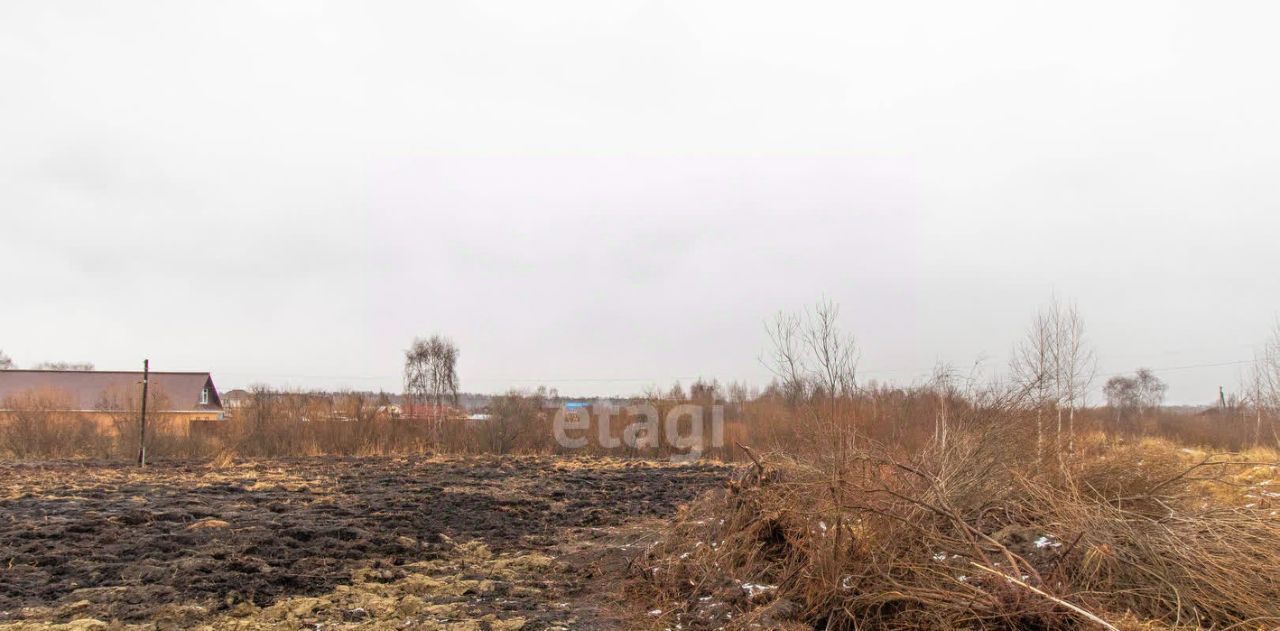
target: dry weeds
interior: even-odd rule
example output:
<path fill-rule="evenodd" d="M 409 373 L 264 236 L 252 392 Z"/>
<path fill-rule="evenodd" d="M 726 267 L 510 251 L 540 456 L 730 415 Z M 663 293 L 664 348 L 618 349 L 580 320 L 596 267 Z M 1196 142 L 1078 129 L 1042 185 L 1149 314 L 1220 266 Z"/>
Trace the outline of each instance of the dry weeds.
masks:
<path fill-rule="evenodd" d="M 655 602 L 648 615 L 654 628 L 711 629 L 777 629 L 1134 628 L 1275 628 L 1280 622 L 1280 526 L 1270 489 L 1277 477 L 1277 454 L 1262 449 L 1242 454 L 1209 454 L 1152 439 L 1116 444 L 1091 436 L 1078 454 L 1038 464 L 1012 456 L 1035 447 L 995 432 L 970 432 L 943 449 L 928 449 L 909 457 L 872 445 L 850 450 L 828 466 L 776 453 L 754 465 L 725 493 L 685 510 L 665 541 L 648 554 L 634 593 Z"/>

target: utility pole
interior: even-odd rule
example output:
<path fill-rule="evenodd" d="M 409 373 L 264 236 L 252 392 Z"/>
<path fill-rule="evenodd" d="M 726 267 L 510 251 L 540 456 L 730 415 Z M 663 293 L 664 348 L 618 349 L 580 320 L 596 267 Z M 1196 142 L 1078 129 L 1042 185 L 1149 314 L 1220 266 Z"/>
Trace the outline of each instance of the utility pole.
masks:
<path fill-rule="evenodd" d="M 146 450 L 145 446 L 146 432 L 146 414 L 149 379 L 149 359 L 144 359 L 144 371 L 142 385 L 142 391 L 140 425 L 140 442 L 138 456 L 138 467 L 146 467 Z"/>

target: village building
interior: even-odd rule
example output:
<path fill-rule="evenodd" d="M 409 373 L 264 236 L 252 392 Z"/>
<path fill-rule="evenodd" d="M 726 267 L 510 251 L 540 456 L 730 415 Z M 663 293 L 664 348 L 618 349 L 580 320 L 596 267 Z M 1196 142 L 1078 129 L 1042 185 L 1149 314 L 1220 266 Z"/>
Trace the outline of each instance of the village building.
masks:
<path fill-rule="evenodd" d="M 0 370 L 0 419 L 22 411 L 38 410 L 50 413 L 76 414 L 107 424 L 139 414 L 143 372 L 132 371 Z M 154 418 L 156 428 L 168 428 L 184 433 L 194 424 L 222 421 L 225 417 L 222 401 L 210 374 L 206 372 L 150 372 L 149 376 L 147 416 L 150 422 Z"/>

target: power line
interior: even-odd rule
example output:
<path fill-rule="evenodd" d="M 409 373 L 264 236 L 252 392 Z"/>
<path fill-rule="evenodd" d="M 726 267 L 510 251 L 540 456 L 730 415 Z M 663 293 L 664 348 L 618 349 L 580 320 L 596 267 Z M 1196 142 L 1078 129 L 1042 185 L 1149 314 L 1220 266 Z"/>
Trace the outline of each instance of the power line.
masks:
<path fill-rule="evenodd" d="M 1222 367 L 1238 365 L 1252 364 L 1258 361 L 1254 359 L 1242 360 L 1214 363 L 1195 364 L 1189 365 L 1154 368 L 1145 368 L 1153 372 L 1163 372 L 1192 369 L 1214 367 Z M 1120 371 L 1122 372 L 1107 373 L 1095 375 L 1097 377 L 1102 377 L 1117 376 L 1130 374 L 1134 371 Z"/>

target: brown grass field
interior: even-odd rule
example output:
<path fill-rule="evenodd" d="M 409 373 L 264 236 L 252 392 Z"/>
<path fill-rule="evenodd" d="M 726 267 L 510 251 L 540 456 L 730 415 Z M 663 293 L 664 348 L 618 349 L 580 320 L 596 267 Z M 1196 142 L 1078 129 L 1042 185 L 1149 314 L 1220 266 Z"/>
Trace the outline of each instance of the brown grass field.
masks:
<path fill-rule="evenodd" d="M 834 451 L 831 459 L 768 453 L 724 492 L 691 505 L 639 563 L 641 579 L 631 583 L 633 598 L 651 605 L 655 629 L 1026 629 L 1280 629 L 1280 456 L 1267 448 L 1238 453 L 1212 453 L 1155 439 L 1114 439 L 1098 434 L 1079 437 L 1074 455 L 1027 461 L 1005 431 L 961 436 L 946 446 L 909 455 L 874 444 Z"/>
<path fill-rule="evenodd" d="M 1070 436 L 1036 432 L 1042 413 L 980 400 L 947 402 L 947 436 L 928 439 L 928 413 L 895 430 L 865 422 L 868 401 L 851 400 L 789 411 L 808 431 L 787 426 L 785 415 L 754 422 L 759 449 L 735 445 L 745 462 L 673 464 L 650 458 L 515 454 L 264 457 L 161 461 L 143 470 L 118 461 L 36 460 L 0 463 L 0 629 L 477 629 L 827 630 L 882 629 L 1274 629 L 1280 625 L 1280 453 L 1265 447 L 1228 451 L 1153 437 L 1082 430 Z"/>
<path fill-rule="evenodd" d="M 668 459 L 688 455 L 676 445 L 560 445 L 546 402 L 537 394 L 511 393 L 497 399 L 489 422 L 430 425 L 380 416 L 364 399 L 263 391 L 214 433 L 148 436 L 155 463 L 144 471 L 128 464 L 137 447 L 130 433 L 100 433 L 54 410 L 24 410 L 0 431 L 0 629 L 341 629 L 346 628 L 802 631 L 997 629 L 1280 629 L 1280 415 L 1269 408 L 1225 404 L 1197 413 L 1135 408 L 1081 408 L 1035 397 L 1036 386 L 958 386 L 945 380 L 926 386 L 846 388 L 845 381 L 803 378 L 745 398 L 702 384 L 644 400 L 664 414 L 688 403 L 724 405 L 724 437 L 692 464 L 674 465 Z M 607 417 L 577 432 L 618 436 L 635 417 Z M 309 421 L 349 407 L 345 420 Z"/>

